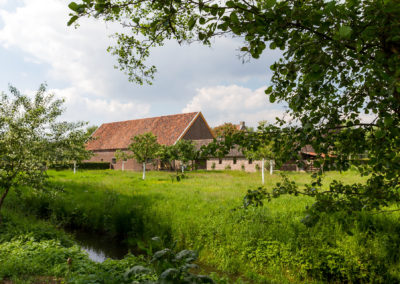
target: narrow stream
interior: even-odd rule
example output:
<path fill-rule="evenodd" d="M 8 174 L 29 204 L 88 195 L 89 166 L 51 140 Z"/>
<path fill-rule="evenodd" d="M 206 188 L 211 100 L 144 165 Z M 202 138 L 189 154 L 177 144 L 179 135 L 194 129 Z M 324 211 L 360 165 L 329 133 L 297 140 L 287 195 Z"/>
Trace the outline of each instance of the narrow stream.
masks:
<path fill-rule="evenodd" d="M 87 232 L 81 231 L 73 231 L 69 233 L 71 233 L 76 241 L 82 248 L 85 251 L 89 254 L 90 259 L 96 262 L 104 262 L 107 258 L 114 259 L 122 259 L 129 251 L 128 246 L 122 243 L 106 237 L 100 234 L 95 234 Z"/>

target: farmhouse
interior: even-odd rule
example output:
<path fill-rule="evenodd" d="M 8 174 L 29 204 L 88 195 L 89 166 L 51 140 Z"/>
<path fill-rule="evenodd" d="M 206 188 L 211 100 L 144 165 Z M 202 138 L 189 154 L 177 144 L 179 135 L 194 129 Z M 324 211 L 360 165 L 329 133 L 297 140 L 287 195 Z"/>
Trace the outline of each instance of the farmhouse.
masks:
<path fill-rule="evenodd" d="M 200 111 L 199 112 L 187 113 L 163 116 L 109 123 L 102 124 L 92 135 L 94 139 L 88 142 L 87 149 L 93 152 L 94 156 L 86 162 L 109 162 L 112 169 L 122 169 L 122 165 L 123 161 L 117 161 L 115 157 L 116 150 L 126 151 L 131 142 L 131 138 L 137 135 L 150 132 L 157 136 L 158 143 L 164 145 L 172 145 L 182 139 L 191 140 L 198 144 L 197 142 L 205 139 L 210 140 L 214 138 L 211 129 Z M 141 171 L 142 165 L 133 159 L 130 159 L 124 162 L 124 169 Z M 147 167 L 151 169 L 159 168 L 159 164 L 154 164 Z M 205 169 L 205 161 L 203 164 Z"/>

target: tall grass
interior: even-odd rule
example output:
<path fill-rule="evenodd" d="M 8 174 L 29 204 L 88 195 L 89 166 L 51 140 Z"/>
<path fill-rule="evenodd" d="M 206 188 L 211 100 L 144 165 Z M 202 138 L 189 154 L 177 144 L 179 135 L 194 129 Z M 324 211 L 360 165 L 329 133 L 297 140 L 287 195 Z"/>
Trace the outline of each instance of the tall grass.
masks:
<path fill-rule="evenodd" d="M 78 245 L 65 233 L 46 222 L 35 219 L 37 218 L 9 210 L 3 211 L 4 221 L 0 226 L 0 283 L 116 283 L 120 284 L 127 283 L 131 283 L 135 280 L 140 280 L 140 276 L 125 277 L 126 270 L 138 264 L 142 265 L 145 264 L 144 259 L 129 255 L 122 260 L 107 260 L 102 263 L 98 263 L 91 261 L 86 253 L 82 251 Z M 155 278 L 150 275 L 148 278 Z"/>
<path fill-rule="evenodd" d="M 248 189 L 260 186 L 260 173 L 248 173 L 236 171 L 194 172 L 180 182 L 173 181 L 171 173 L 159 172 L 148 172 L 146 181 L 141 180 L 140 173 L 115 171 L 83 171 L 73 175 L 70 171 L 50 172 L 51 191 L 45 193 L 23 190 L 13 193 L 7 201 L 7 207 L 26 212 L 39 217 L 49 219 L 55 224 L 92 231 L 102 232 L 135 246 L 143 246 L 152 236 L 160 236 L 168 243 L 176 241 L 179 248 L 199 249 L 201 262 L 220 270 L 235 275 L 240 275 L 251 282 L 275 281 L 280 282 L 319 281 L 384 282 L 399 281 L 400 233 L 399 214 L 379 215 L 356 214 L 349 216 L 342 213 L 321 216 L 319 223 L 310 229 L 299 222 L 304 216 L 305 207 L 312 204 L 312 198 L 284 196 L 267 203 L 262 207 L 245 210 L 240 208 L 243 197 Z M 326 181 L 339 179 L 346 183 L 364 181 L 354 172 L 327 173 Z M 310 176 L 304 173 L 289 173 L 290 177 L 300 185 L 309 182 Z M 266 177 L 266 187 L 271 189 L 280 178 L 276 175 Z"/>

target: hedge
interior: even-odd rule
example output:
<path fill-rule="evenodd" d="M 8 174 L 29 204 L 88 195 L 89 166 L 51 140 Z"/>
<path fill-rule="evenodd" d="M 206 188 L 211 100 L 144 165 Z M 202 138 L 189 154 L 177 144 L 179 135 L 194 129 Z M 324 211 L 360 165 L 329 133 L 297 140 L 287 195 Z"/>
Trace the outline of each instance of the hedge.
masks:
<path fill-rule="evenodd" d="M 77 163 L 76 166 L 77 169 L 94 170 L 110 169 L 110 163 L 108 162 L 88 162 L 84 163 Z M 57 170 L 73 169 L 74 166 L 73 163 L 68 164 L 56 165 L 55 165 L 50 168 Z"/>

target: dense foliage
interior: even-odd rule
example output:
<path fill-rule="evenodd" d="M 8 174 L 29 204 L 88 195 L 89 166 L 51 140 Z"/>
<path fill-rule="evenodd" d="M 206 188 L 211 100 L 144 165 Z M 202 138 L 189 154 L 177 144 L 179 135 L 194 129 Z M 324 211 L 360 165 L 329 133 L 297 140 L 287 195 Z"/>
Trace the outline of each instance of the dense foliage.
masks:
<path fill-rule="evenodd" d="M 318 178 L 310 188 L 317 199 L 316 208 L 326 211 L 348 210 L 353 211 L 381 209 L 392 202 L 399 203 L 400 169 L 400 67 L 400 6 L 398 0 L 299 1 L 295 0 L 283 1 L 231 0 L 225 1 L 169 0 L 123 0 L 119 1 L 103 0 L 85 0 L 78 3 L 71 2 L 69 6 L 72 11 L 69 25 L 81 17 L 92 16 L 102 18 L 106 21 L 121 23 L 124 29 L 116 35 L 117 44 L 109 50 L 118 57 L 120 68 L 128 73 L 130 79 L 140 83 L 153 78 L 155 66 L 145 66 L 145 59 L 149 56 L 151 47 L 163 45 L 166 40 L 174 39 L 180 42 L 200 41 L 209 45 L 213 37 L 221 35 L 239 37 L 243 40 L 242 53 L 257 59 L 269 44 L 270 49 L 280 48 L 283 52 L 282 58 L 272 65 L 272 85 L 265 91 L 271 102 L 286 102 L 289 107 L 287 119 L 278 121 L 281 127 L 292 121 L 295 126 L 285 129 L 284 133 L 276 134 L 275 129 L 265 128 L 264 132 L 275 136 L 276 153 L 282 153 L 284 158 L 295 158 L 301 146 L 312 145 L 319 155 L 317 163 L 331 169 L 346 170 L 358 155 L 367 153 L 369 160 L 360 167 L 361 175 L 369 175 L 369 181 L 364 185 L 355 184 L 346 187 L 339 180 L 332 183 L 329 191 L 321 192 Z M 282 193 L 294 192 L 288 187 L 280 186 Z"/>

